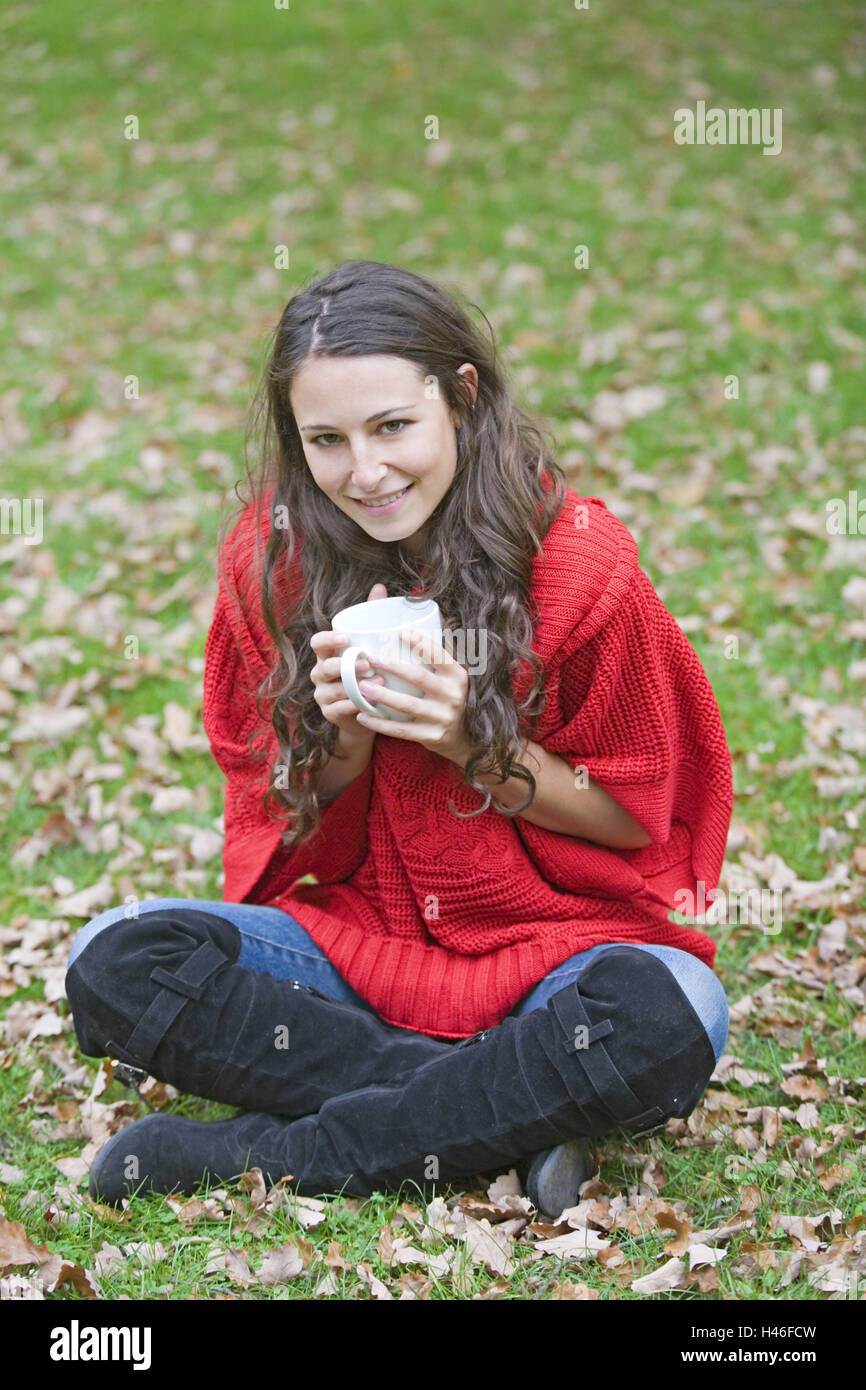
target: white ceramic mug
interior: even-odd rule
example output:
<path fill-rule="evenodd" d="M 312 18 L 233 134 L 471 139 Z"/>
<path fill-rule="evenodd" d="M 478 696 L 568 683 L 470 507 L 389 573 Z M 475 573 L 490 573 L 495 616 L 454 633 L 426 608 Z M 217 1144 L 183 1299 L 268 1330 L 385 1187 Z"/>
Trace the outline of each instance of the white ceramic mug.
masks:
<path fill-rule="evenodd" d="M 359 709 L 377 717 L 411 722 L 414 716 L 383 704 L 374 705 L 367 700 L 359 689 L 355 661 L 372 653 L 403 663 L 413 662 L 424 665 L 423 646 L 417 654 L 397 635 L 402 628 L 409 628 L 427 636 L 436 646 L 441 643 L 441 615 L 435 600 L 409 599 L 399 596 L 364 602 L 342 610 L 332 617 L 332 630 L 348 635 L 352 644 L 341 653 L 341 681 L 348 696 Z M 387 688 L 423 698 L 423 691 L 387 670 L 378 671 L 371 663 L 370 676 L 382 674 Z"/>

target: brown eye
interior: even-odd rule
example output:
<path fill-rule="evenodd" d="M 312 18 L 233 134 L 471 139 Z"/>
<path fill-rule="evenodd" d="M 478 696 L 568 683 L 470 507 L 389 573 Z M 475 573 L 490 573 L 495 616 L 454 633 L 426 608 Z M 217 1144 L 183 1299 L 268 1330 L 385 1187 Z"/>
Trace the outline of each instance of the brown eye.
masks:
<path fill-rule="evenodd" d="M 340 436 L 333 434 L 323 434 L 313 438 L 311 442 L 325 449 L 332 447 L 330 445 L 321 443 L 322 440 L 331 439 L 338 439 Z M 388 425 L 409 425 L 414 422 L 406 420 L 392 420 L 383 422 L 379 429 L 383 429 Z M 388 432 L 396 435 L 403 432 L 402 429 L 398 431 Z"/>

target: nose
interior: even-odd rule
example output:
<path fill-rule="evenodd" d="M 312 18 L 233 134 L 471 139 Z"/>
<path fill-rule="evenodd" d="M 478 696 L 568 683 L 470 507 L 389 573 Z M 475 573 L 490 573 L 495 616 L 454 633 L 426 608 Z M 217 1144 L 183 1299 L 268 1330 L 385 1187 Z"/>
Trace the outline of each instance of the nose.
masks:
<path fill-rule="evenodd" d="M 387 474 L 388 466 L 384 461 L 376 459 L 377 446 L 375 441 L 364 441 L 352 447 L 352 484 L 362 492 L 373 491 Z"/>

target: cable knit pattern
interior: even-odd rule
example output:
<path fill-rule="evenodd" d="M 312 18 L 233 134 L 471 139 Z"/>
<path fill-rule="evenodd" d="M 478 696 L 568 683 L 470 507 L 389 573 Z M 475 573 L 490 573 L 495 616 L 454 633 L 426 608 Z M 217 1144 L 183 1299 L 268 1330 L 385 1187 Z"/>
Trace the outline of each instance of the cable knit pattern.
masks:
<path fill-rule="evenodd" d="M 290 853 L 281 842 L 282 825 L 266 817 L 261 801 L 279 745 L 271 728 L 257 743 L 268 759 L 259 765 L 246 753 L 245 734 L 258 723 L 251 692 L 272 666 L 275 653 L 261 617 L 256 539 L 268 537 L 269 507 L 257 519 L 251 504 L 236 524 L 221 555 L 219 592 L 205 651 L 203 719 L 215 759 L 226 775 L 224 899 L 277 905 L 299 920 L 354 989 L 389 1023 L 441 1037 L 464 1037 L 499 1022 L 538 981 L 569 956 L 603 941 L 620 940 L 672 945 L 714 965 L 716 943 L 702 931 L 669 921 L 677 891 L 715 888 L 721 871 L 733 803 L 731 761 L 718 704 L 697 654 L 639 566 L 636 540 L 599 498 L 580 498 L 569 488 L 565 504 L 533 562 L 533 595 L 539 616 L 532 645 L 544 668 L 547 706 L 531 738 L 598 782 L 653 838 L 640 850 L 616 850 L 537 827 L 523 817 L 508 819 L 492 809 L 470 821 L 458 820 L 447 807 L 473 811 L 481 802 L 454 764 L 408 741 L 378 734 L 369 768 L 324 811 L 322 827 L 310 843 Z M 525 662 L 514 685 L 518 698 L 528 689 L 533 673 Z M 313 873 L 316 883 L 296 882 Z"/>

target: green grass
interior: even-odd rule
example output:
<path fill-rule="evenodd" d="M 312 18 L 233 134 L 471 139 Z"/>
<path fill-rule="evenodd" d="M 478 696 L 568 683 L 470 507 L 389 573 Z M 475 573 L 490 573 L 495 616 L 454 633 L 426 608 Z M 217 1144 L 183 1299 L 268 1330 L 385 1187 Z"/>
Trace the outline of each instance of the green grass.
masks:
<path fill-rule="evenodd" d="M 621 0 L 577 12 L 559 4 L 439 5 L 259 8 L 221 0 L 193 9 L 155 0 L 144 8 L 112 10 L 85 0 L 70 10 L 11 6 L 0 18 L 5 124 L 0 263 L 8 307 L 0 317 L 3 495 L 45 497 L 45 541 L 10 559 L 0 535 L 0 659 L 21 658 L 14 718 L 0 713 L 0 804 L 5 824 L 0 922 L 55 916 L 58 876 L 82 890 L 107 874 L 115 892 L 220 898 L 219 862 L 164 864 L 154 854 L 178 846 L 173 825 L 213 825 L 222 808 L 222 775 L 205 750 L 168 751 L 150 772 L 122 736 L 137 719 L 178 701 L 201 733 L 200 664 L 215 587 L 216 534 L 241 464 L 240 433 L 268 336 L 293 290 L 343 260 L 362 256 L 406 265 L 461 289 L 495 324 L 517 397 L 551 428 L 577 491 L 605 497 L 638 537 L 642 564 L 677 618 L 699 617 L 688 633 L 716 691 L 734 760 L 737 822 L 753 834 L 755 854 L 778 854 L 804 879 L 821 879 L 841 857 L 862 900 L 863 792 L 822 799 L 814 781 L 861 757 L 822 732 L 815 767 L 775 771 L 815 742 L 795 697 L 862 708 L 865 646 L 841 590 L 863 567 L 863 539 L 846 538 L 850 562 L 825 569 L 827 541 L 788 524 L 794 507 L 824 518 L 826 500 L 863 485 L 863 360 L 862 51 L 852 2 L 820 11 L 804 3 L 634 7 Z M 263 1236 L 242 1231 L 237 1213 L 186 1230 L 160 1200 L 135 1201 L 121 1225 L 84 1205 L 54 1227 L 42 1219 L 59 1176 L 52 1160 L 82 1147 L 37 1136 L 33 1105 L 21 1105 L 38 1067 L 45 1086 L 61 1082 L 44 1038 L 24 1049 L 0 1044 L 0 1162 L 20 1165 L 27 1180 L 3 1185 L 6 1218 L 85 1267 L 103 1242 L 163 1241 L 170 1258 L 148 1270 L 131 1261 L 102 1279 L 105 1298 L 307 1298 L 327 1267 L 285 1286 L 241 1288 L 204 1270 L 206 1243 L 260 1252 L 299 1232 L 277 1213 Z M 769 1227 L 772 1213 L 864 1212 L 853 1178 L 826 1193 L 806 1164 L 780 1170 L 801 1130 L 788 1120 L 769 1162 L 753 1175 L 762 1197 L 754 1228 L 733 1238 L 714 1291 L 661 1294 L 662 1298 L 825 1299 L 801 1277 L 782 1287 L 785 1265 L 736 1273 L 744 1245 L 791 1254 L 790 1237 Z M 807 1038 L 843 1077 L 866 1074 L 866 1042 L 853 1029 L 862 1008 L 831 984 L 820 994 L 786 981 L 784 1045 L 773 1018 L 735 1022 L 728 1049 L 776 1079 Z M 704 1148 L 677 1148 L 671 1137 L 601 1145 L 603 1181 L 623 1192 L 654 1153 L 668 1176 L 661 1197 L 686 1203 L 696 1229 L 735 1211 L 743 1184 L 724 1178 L 730 1136 Z M 53 800 L 34 799 L 34 774 L 63 770 L 82 747 L 124 769 L 101 790 L 142 852 L 113 870 L 119 850 L 59 841 L 31 865 L 10 862 L 13 852 L 62 809 L 87 819 L 88 791 L 79 769 Z M 711 105 L 783 108 L 783 154 L 773 159 L 750 147 L 677 147 L 672 112 L 701 96 Z M 358 1263 L 389 1279 L 375 1246 L 401 1199 L 392 1193 L 359 1204 L 334 1202 L 309 1238 L 322 1254 L 337 1240 L 349 1265 L 334 1297 L 370 1297 Z M 715 927 L 718 969 L 732 1004 L 767 981 L 749 965 L 759 951 L 803 952 L 843 905 L 797 909 L 776 937 L 745 927 Z M 502 1297 L 548 1299 L 561 1278 L 587 1282 L 603 1298 L 640 1298 L 597 1262 L 521 1264 Z M 637 384 L 661 384 L 666 405 L 611 436 L 584 435 L 598 393 Z M 11 742 L 11 729 L 35 701 L 53 702 L 70 681 L 90 720 L 66 739 Z M 641 1274 L 656 1268 L 663 1238 L 656 1229 L 617 1241 Z M 177 813 L 152 814 L 155 785 L 186 785 L 202 798 Z M 846 830 L 846 811 L 861 818 L 843 851 L 818 850 L 820 826 Z M 699 457 L 712 465 L 702 497 L 675 500 Z M 28 644 L 66 636 L 82 656 L 75 662 L 58 646 L 28 663 Z M 0 1014 L 44 992 L 39 975 L 0 1002 Z M 184 1096 L 171 1109 L 205 1119 L 229 1112 Z M 821 1130 L 853 1120 L 849 1106 L 821 1103 Z M 788 1103 L 775 1083 L 749 1089 L 748 1105 Z M 437 115 L 444 162 L 432 165 L 423 126 Z M 809 363 L 830 365 L 828 390 L 807 390 Z M 852 960 L 864 949 L 862 924 L 847 905 Z M 792 452 L 764 473 L 755 457 L 779 444 Z M 148 609 L 187 575 L 191 586 L 163 609 Z M 79 597 L 59 624 L 57 582 Z M 144 447 L 169 449 L 163 469 L 141 463 Z M 140 661 L 123 658 L 125 635 L 140 636 Z M 573 269 L 574 245 L 590 247 L 590 269 Z M 290 246 L 290 270 L 273 269 L 277 244 Z M 429 1298 L 467 1297 L 435 1279 Z M 122 138 L 127 115 L 139 117 L 140 140 Z M 739 400 L 724 400 L 723 380 L 739 377 Z M 138 377 L 139 400 L 124 398 L 127 377 Z M 474 1271 L 469 1296 L 493 1279 Z M 228 456 L 225 476 L 204 450 Z M 79 1298 L 67 1283 L 52 1298 Z"/>

